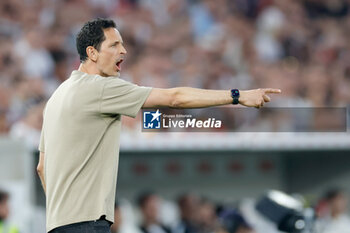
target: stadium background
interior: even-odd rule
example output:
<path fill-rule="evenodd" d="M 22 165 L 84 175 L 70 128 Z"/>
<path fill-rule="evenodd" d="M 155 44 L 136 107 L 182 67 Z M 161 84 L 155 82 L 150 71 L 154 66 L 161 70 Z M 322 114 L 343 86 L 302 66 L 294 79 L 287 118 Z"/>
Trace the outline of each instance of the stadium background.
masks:
<path fill-rule="evenodd" d="M 23 232 L 44 233 L 44 195 L 35 172 L 38 155 L 36 150 L 40 135 L 43 108 L 46 101 L 55 89 L 79 64 L 74 38 L 77 32 L 84 22 L 97 17 L 108 17 L 115 20 L 125 43 L 129 55 L 123 64 L 122 78 L 140 85 L 164 88 L 182 86 L 213 89 L 273 87 L 282 89 L 283 95 L 273 98 L 272 107 L 348 107 L 350 102 L 350 27 L 349 0 L 302 0 L 298 1 L 248 0 L 100 0 L 40 1 L 2 0 L 0 6 L 0 187 L 11 193 L 11 211 L 10 220 L 17 224 Z M 276 133 L 141 133 L 141 114 L 135 119 L 123 117 L 123 124 L 117 196 L 124 209 L 128 225 L 138 219 L 135 201 L 139 193 L 145 190 L 153 190 L 163 199 L 162 220 L 173 225 L 177 217 L 175 198 L 187 190 L 215 201 L 240 207 L 260 196 L 269 188 L 302 195 L 308 206 L 314 206 L 328 187 L 339 186 L 350 192 L 350 171 L 349 164 L 350 138 L 347 132 L 309 133 L 295 133 L 293 124 L 287 127 L 292 132 Z M 264 119 L 265 131 L 271 130 L 274 119 Z M 331 123 L 333 119 L 321 119 L 319 127 Z M 211 109 L 203 111 L 204 116 L 212 114 Z M 265 232 L 261 227 L 255 232 Z M 278 118 L 283 120 L 283 114 Z"/>

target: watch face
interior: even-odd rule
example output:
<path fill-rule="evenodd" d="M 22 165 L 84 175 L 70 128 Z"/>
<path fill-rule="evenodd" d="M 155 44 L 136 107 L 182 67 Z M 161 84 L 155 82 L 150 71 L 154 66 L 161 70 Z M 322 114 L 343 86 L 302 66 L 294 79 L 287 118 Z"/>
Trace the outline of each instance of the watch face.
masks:
<path fill-rule="evenodd" d="M 236 90 L 232 90 L 232 96 L 234 97 L 239 96 L 239 90 L 235 89 Z"/>
<path fill-rule="evenodd" d="M 231 93 L 233 100 L 232 104 L 238 104 L 239 102 L 239 98 L 240 94 L 238 89 L 233 89 L 232 88 Z"/>

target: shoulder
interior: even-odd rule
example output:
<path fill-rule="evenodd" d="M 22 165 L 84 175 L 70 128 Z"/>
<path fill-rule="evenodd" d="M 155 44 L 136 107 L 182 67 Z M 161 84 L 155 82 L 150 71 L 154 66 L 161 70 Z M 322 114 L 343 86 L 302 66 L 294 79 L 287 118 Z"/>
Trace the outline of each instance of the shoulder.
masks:
<path fill-rule="evenodd" d="M 139 86 L 135 84 L 120 78 L 116 77 L 110 77 L 106 78 L 102 78 L 101 82 L 105 91 L 109 91 L 107 90 L 122 92 L 126 91 L 135 90 L 139 89 Z"/>
<path fill-rule="evenodd" d="M 350 225 L 350 217 L 349 216 L 344 214 L 344 215 L 341 216 L 340 219 Z"/>

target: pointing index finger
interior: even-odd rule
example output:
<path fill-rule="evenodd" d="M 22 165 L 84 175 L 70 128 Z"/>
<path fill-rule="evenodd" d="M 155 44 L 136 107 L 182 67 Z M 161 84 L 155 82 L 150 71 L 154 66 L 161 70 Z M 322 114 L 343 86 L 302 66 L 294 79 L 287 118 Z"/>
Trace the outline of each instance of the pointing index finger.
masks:
<path fill-rule="evenodd" d="M 281 90 L 279 89 L 267 88 L 263 90 L 265 91 L 263 92 L 268 93 L 273 93 L 277 94 L 281 93 Z"/>

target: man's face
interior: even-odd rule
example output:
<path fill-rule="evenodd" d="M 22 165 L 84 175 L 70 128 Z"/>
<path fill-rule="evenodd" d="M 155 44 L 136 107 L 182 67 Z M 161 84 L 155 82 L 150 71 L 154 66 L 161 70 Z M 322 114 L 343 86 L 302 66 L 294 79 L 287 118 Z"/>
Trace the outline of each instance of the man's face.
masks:
<path fill-rule="evenodd" d="M 199 198 L 194 195 L 191 194 L 186 197 L 184 202 L 182 206 L 179 208 L 181 208 L 181 212 L 182 218 L 183 218 L 188 221 L 195 221 L 198 214 L 197 214 L 199 206 Z"/>
<path fill-rule="evenodd" d="M 8 218 L 9 214 L 9 207 L 7 199 L 6 199 L 1 202 L 0 203 L 0 220 L 4 220 Z"/>
<path fill-rule="evenodd" d="M 118 30 L 114 28 L 104 29 L 105 40 L 102 43 L 99 51 L 98 52 L 98 56 L 96 62 L 97 68 L 101 76 L 107 77 L 112 76 L 119 76 L 121 69 L 121 64 L 123 60 L 125 55 L 127 52 L 123 45 L 123 41 L 121 36 Z"/>
<path fill-rule="evenodd" d="M 332 200 L 330 204 L 331 204 L 331 210 L 332 212 L 337 214 L 341 214 L 347 211 L 348 200 L 344 194 L 340 194 Z"/>
<path fill-rule="evenodd" d="M 150 196 L 146 202 L 145 202 L 143 207 L 142 210 L 145 218 L 152 222 L 157 222 L 158 217 L 159 199 L 157 196 Z"/>

